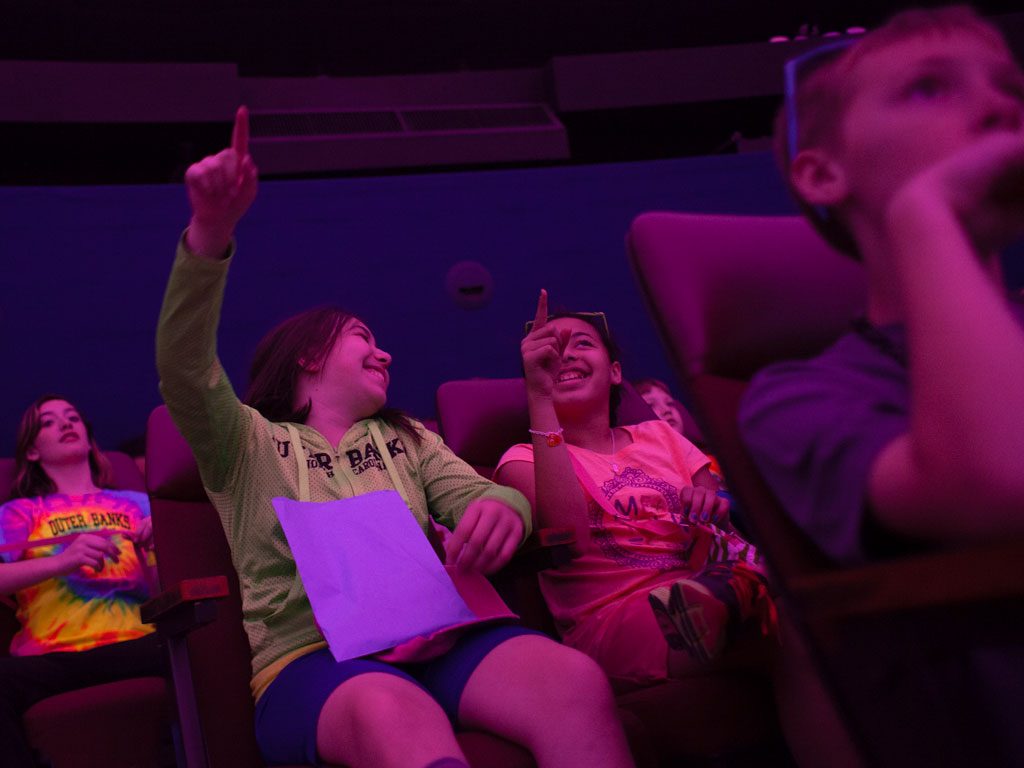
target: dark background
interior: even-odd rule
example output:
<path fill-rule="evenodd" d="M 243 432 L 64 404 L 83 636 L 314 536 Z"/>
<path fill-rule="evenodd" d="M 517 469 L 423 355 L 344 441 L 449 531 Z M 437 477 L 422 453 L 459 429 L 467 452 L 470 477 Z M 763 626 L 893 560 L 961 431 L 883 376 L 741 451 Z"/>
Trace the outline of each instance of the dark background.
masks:
<path fill-rule="evenodd" d="M 383 347 L 394 355 L 392 403 L 425 418 L 433 415 L 433 392 L 445 379 L 518 375 L 518 340 L 523 321 L 532 316 L 539 287 L 548 287 L 554 303 L 574 309 L 605 309 L 626 351 L 626 375 L 672 377 L 624 259 L 623 237 L 633 216 L 650 209 L 779 214 L 792 211 L 768 153 L 736 153 L 735 131 L 750 139 L 767 135 L 778 98 L 764 97 L 563 114 L 572 156 L 560 162 L 478 168 L 404 169 L 263 180 L 258 200 L 239 230 L 239 253 L 230 278 L 220 337 L 224 364 L 240 390 L 255 341 L 279 319 L 316 303 L 341 303 L 366 317 Z M 180 177 L 188 163 L 225 145 L 229 123 L 43 124 L 0 121 L 0 363 L 4 382 L 0 402 L 0 444 L 10 453 L 17 419 L 27 403 L 44 390 L 65 393 L 92 415 L 103 443 L 111 448 L 141 435 L 149 410 L 159 403 L 152 357 L 155 322 L 175 243 L 189 216 Z M 6 60 L 235 62 L 242 76 L 346 77 L 546 66 L 552 56 L 649 50 L 763 41 L 774 35 L 794 35 L 804 23 L 823 32 L 876 24 L 899 6 L 892 3 L 769 3 L 724 1 L 702 4 L 656 0 L 432 0 L 229 2 L 7 2 L 0 3 L 0 57 Z M 479 260 L 495 277 L 494 301 L 482 310 L 459 310 L 444 292 L 444 275 L 454 263 Z M 986 2 L 980 8 L 987 13 L 1017 12 L 1019 3 Z"/>
<path fill-rule="evenodd" d="M 671 376 L 627 265 L 622 238 L 633 216 L 652 209 L 782 213 L 790 208 L 769 155 L 752 154 L 633 163 L 365 178 L 262 182 L 258 199 L 238 231 L 239 250 L 231 270 L 220 335 L 223 362 L 238 390 L 243 390 L 246 367 L 259 337 L 280 319 L 318 303 L 339 303 L 365 317 L 383 348 L 393 354 L 391 402 L 420 416 L 432 416 L 434 390 L 446 379 L 519 376 L 518 343 L 524 322 L 533 316 L 540 287 L 548 288 L 553 303 L 580 310 L 605 310 L 625 349 L 627 376 Z M 153 359 L 154 328 L 175 245 L 189 215 L 183 187 L 178 185 L 0 189 L 0 232 L 6 276 L 0 288 L 0 360 L 5 361 L 4 396 L 0 401 L 0 440 L 13 451 L 13 431 L 22 408 L 42 391 L 64 392 L 89 412 L 105 445 L 114 446 L 142 432 L 148 412 L 159 403 Z M 460 310 L 445 294 L 444 276 L 452 264 L 469 259 L 481 262 L 494 277 L 494 300 L 483 310 Z"/>

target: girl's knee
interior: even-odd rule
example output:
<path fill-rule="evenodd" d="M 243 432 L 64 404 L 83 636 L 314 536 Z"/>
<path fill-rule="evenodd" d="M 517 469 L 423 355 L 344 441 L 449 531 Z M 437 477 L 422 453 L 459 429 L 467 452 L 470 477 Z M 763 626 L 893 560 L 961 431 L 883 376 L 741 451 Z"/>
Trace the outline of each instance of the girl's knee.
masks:
<path fill-rule="evenodd" d="M 321 712 L 320 728 L 341 726 L 355 733 L 372 733 L 382 729 L 386 730 L 395 728 L 398 723 L 402 729 L 415 729 L 420 726 L 431 728 L 447 723 L 447 719 L 440 707 L 424 690 L 404 679 L 388 675 L 365 675 L 350 681 L 335 691 L 325 704 Z"/>
<path fill-rule="evenodd" d="M 462 757 L 447 717 L 439 705 L 422 689 L 409 681 L 394 675 L 364 675 L 349 681 L 337 689 L 321 710 L 317 731 L 317 750 L 325 761 L 361 765 L 426 764 L 442 756 Z"/>
<path fill-rule="evenodd" d="M 545 654 L 545 662 L 541 677 L 552 688 L 551 695 L 573 701 L 587 701 L 593 704 L 612 704 L 613 696 L 610 684 L 606 675 L 597 662 L 585 654 L 567 646 L 551 643 Z"/>
<path fill-rule="evenodd" d="M 388 680 L 378 681 L 372 685 L 365 686 L 352 700 L 349 708 L 354 722 L 359 727 L 366 728 L 381 727 L 391 728 L 400 723 L 413 727 L 422 722 L 433 722 L 446 717 L 438 705 L 425 691 L 406 681 L 396 678 L 394 683 Z"/>

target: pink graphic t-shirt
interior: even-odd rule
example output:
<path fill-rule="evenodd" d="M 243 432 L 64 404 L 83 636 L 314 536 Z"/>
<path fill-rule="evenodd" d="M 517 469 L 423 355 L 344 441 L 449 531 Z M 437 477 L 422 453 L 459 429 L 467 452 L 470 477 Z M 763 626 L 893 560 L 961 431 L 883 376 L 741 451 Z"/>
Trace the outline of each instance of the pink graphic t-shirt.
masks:
<path fill-rule="evenodd" d="M 117 564 L 108 558 L 99 574 L 83 568 L 17 592 L 19 631 L 11 641 L 11 656 L 27 656 L 59 651 L 80 651 L 111 643 L 139 638 L 153 631 L 152 626 L 141 624 L 139 606 L 150 597 L 146 569 L 129 537 L 150 514 L 148 497 L 140 492 L 106 490 L 80 496 L 55 494 L 43 497 L 15 499 L 0 507 L 0 544 L 11 544 L 81 533 L 105 533 L 120 547 Z M 70 543 L 58 543 L 2 554 L 5 562 L 58 555 Z"/>
<path fill-rule="evenodd" d="M 587 499 L 592 546 L 568 565 L 540 573 L 541 589 L 563 637 L 573 645 L 573 635 L 605 609 L 632 594 L 696 573 L 712 562 L 744 562 L 760 570 L 760 558 L 755 548 L 739 536 L 710 524 L 694 524 L 686 521 L 679 490 L 693 485 L 693 475 L 709 463 L 708 457 L 664 422 L 658 419 L 627 427 L 634 441 L 610 456 L 568 445 L 576 467 L 590 477 L 582 484 Z M 533 445 L 519 444 L 509 449 L 500 460 L 499 467 L 511 461 L 533 462 Z M 599 502 L 588 488 L 601 496 Z"/>

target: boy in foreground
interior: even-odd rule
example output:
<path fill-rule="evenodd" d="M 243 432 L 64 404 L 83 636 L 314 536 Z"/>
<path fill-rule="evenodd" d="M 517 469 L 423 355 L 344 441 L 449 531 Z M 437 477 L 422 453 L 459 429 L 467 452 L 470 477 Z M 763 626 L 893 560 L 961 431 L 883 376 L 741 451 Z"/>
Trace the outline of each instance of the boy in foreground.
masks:
<path fill-rule="evenodd" d="M 1024 311 L 1005 292 L 998 252 L 1024 232 L 1024 75 L 998 31 L 965 8 L 906 12 L 830 58 L 810 57 L 791 69 L 791 93 L 780 145 L 785 177 L 803 210 L 828 241 L 864 264 L 868 288 L 866 318 L 817 359 L 774 365 L 754 378 L 740 410 L 741 430 L 758 465 L 791 517 L 839 564 L 857 564 L 924 547 L 1024 535 Z M 1022 765 L 1024 745 L 1013 715 L 1024 707 L 1024 645 L 1009 616 L 990 625 L 978 624 L 943 651 L 946 635 L 935 636 L 935 646 L 907 652 L 928 662 L 902 682 L 943 720 L 958 726 L 934 735 L 947 761 L 963 756 Z"/>

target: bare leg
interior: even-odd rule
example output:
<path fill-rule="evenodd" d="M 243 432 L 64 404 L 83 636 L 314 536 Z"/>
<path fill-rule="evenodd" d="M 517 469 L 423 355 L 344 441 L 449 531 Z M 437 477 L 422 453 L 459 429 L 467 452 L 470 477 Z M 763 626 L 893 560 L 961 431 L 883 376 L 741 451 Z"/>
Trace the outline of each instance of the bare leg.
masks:
<path fill-rule="evenodd" d="M 430 695 L 408 681 L 393 675 L 372 672 L 351 678 L 340 685 L 326 701 L 319 717 L 317 731 L 317 748 L 322 761 L 340 763 L 356 768 L 420 768 L 440 758 L 450 757 L 465 761 L 446 714 Z"/>
<path fill-rule="evenodd" d="M 465 726 L 489 731 L 522 745 L 531 750 L 540 768 L 626 768 L 633 763 L 607 678 L 596 663 L 581 653 L 536 634 L 512 638 L 490 652 L 472 674 L 463 693 L 459 710 L 460 721 Z"/>

